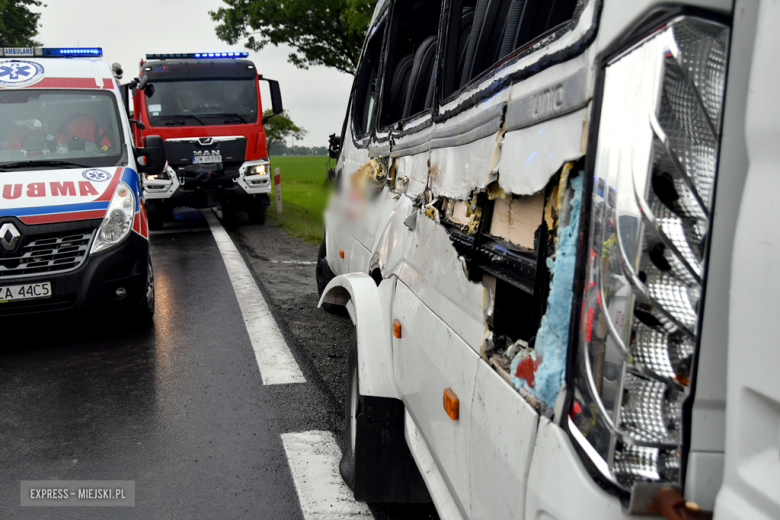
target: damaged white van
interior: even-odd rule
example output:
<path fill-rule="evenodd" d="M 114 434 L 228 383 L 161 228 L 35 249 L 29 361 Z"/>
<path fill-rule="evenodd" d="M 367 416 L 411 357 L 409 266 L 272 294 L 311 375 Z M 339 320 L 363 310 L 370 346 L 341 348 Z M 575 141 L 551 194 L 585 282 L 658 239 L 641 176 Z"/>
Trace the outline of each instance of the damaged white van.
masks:
<path fill-rule="evenodd" d="M 335 170 L 335 193 L 326 212 L 326 232 L 317 271 L 322 304 L 345 305 L 357 328 L 349 358 L 345 450 L 340 471 L 360 501 L 433 501 L 442 518 L 613 519 L 649 514 L 688 518 L 780 518 L 780 379 L 773 373 L 780 360 L 774 325 L 780 304 L 780 281 L 773 266 L 780 252 L 777 156 L 780 139 L 780 104 L 777 98 L 780 5 L 766 0 L 708 0 L 681 2 L 596 0 L 384 0 L 377 5 L 357 71 Z"/>

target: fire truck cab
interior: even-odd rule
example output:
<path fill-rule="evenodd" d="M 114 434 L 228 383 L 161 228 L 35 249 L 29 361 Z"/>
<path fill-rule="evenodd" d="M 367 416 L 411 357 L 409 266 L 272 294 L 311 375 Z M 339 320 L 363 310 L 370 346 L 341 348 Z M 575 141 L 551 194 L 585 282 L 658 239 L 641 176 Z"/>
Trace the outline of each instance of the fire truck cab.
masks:
<path fill-rule="evenodd" d="M 141 147 L 146 135 L 158 135 L 163 138 L 168 160 L 166 170 L 160 175 L 146 175 L 143 181 L 150 228 L 161 229 L 175 207 L 183 206 L 201 208 L 221 206 L 226 214 L 245 210 L 253 222 L 264 223 L 267 207 L 270 203 L 271 180 L 264 125 L 267 120 L 283 111 L 279 82 L 263 78 L 244 52 L 219 53 L 163 54 L 147 54 L 141 65 L 140 78 L 125 86 L 125 99 L 129 99 L 127 91 L 131 92 L 135 116 L 138 122 L 134 125 L 136 144 Z M 272 100 L 272 113 L 264 116 L 258 81 L 268 81 Z"/>

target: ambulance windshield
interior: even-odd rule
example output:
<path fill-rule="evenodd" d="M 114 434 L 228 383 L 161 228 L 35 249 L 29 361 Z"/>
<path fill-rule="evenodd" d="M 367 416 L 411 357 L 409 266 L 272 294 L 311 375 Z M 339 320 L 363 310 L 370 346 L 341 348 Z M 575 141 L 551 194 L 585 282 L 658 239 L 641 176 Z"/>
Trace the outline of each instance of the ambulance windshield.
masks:
<path fill-rule="evenodd" d="M 153 126 L 197 126 L 256 123 L 257 119 L 258 104 L 257 99 L 257 82 L 255 78 L 239 78 L 235 79 L 203 80 L 155 81 L 153 93 L 147 100 L 147 112 Z"/>
<path fill-rule="evenodd" d="M 118 115 L 115 96 L 107 92 L 96 92 L 56 90 L 0 90 L 0 167 L 11 164 L 29 163 L 29 167 L 34 167 L 36 162 L 61 162 L 63 167 L 90 167 L 116 165 L 122 160 L 124 147 L 123 135 L 119 130 Z"/>

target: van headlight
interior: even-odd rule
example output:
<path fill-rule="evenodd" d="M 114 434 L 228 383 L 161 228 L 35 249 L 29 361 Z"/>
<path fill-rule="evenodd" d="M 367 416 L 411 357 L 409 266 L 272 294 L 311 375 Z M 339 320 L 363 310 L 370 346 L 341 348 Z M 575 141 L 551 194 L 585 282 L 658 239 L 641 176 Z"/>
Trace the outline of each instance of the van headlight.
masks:
<path fill-rule="evenodd" d="M 122 241 L 131 231 L 135 214 L 135 197 L 129 186 L 123 182 L 119 182 L 102 223 L 99 228 L 91 249 L 93 254 L 111 247 Z"/>
<path fill-rule="evenodd" d="M 617 493 L 631 496 L 631 504 L 639 504 L 644 496 L 651 499 L 660 486 L 681 487 L 684 432 L 683 407 L 690 394 L 700 331 L 702 283 L 705 277 L 707 244 L 716 175 L 730 28 L 705 19 L 683 16 L 668 22 L 650 36 L 606 62 L 592 195 L 584 286 L 573 373 L 574 393 L 566 427 L 590 464 Z"/>

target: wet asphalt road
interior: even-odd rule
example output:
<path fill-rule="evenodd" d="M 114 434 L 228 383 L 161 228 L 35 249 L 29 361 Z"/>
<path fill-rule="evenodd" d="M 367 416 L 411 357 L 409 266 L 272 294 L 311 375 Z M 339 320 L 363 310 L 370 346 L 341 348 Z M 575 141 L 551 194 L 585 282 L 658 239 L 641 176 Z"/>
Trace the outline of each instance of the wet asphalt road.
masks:
<path fill-rule="evenodd" d="M 333 431 L 341 442 L 342 414 L 339 404 L 303 347 L 299 348 L 284 322 L 281 306 L 268 302 L 308 383 L 264 387 L 233 289 L 216 243 L 203 220 L 175 224 L 151 239 L 156 282 L 157 306 L 153 326 L 129 323 L 118 316 L 37 318 L 12 323 L 22 333 L 17 341 L 0 343 L 0 518 L 234 518 L 295 519 L 303 517 L 280 436 L 284 432 L 319 430 Z M 20 507 L 19 494 L 20 480 L 135 480 L 137 501 L 134 508 Z M 371 506 L 376 518 L 435 518 L 432 507 Z"/>

